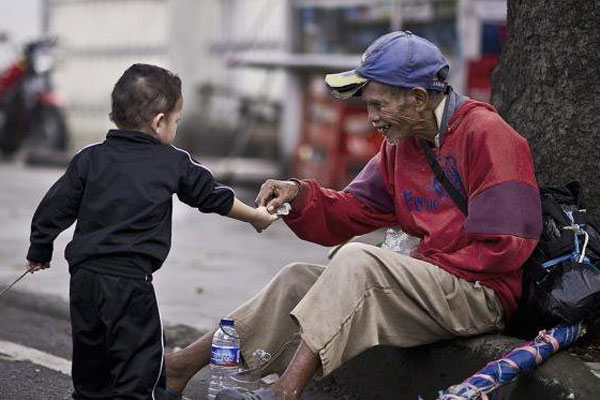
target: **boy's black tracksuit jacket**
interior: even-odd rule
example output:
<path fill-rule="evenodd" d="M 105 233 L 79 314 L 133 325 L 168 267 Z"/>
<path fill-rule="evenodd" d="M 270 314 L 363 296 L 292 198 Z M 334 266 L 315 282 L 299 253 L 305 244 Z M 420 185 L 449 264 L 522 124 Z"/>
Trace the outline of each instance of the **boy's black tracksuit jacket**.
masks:
<path fill-rule="evenodd" d="M 172 194 L 176 193 L 181 201 L 206 213 L 214 212 L 223 215 L 227 215 L 233 206 L 234 194 L 230 188 L 218 184 L 209 170 L 192 160 L 187 152 L 161 143 L 158 139 L 141 132 L 118 130 L 110 130 L 104 142 L 86 147 L 72 159 L 65 173 L 50 189 L 35 212 L 32 222 L 28 260 L 42 262 L 51 261 L 55 237 L 77 220 L 74 236 L 64 252 L 71 272 L 84 263 L 86 269 L 123 277 L 142 278 L 160 268 L 171 247 Z"/>
<path fill-rule="evenodd" d="M 33 217 L 29 250 L 27 257 L 30 261 L 46 262 L 52 259 L 53 242 L 57 235 L 77 220 L 74 235 L 65 252 L 71 275 L 70 300 L 73 346 L 73 399 L 158 399 L 165 390 L 163 331 L 156 299 L 151 281 L 152 275 L 163 263 L 170 249 L 171 239 L 172 195 L 176 193 L 181 201 L 204 212 L 213 212 L 225 215 L 230 212 L 234 199 L 233 190 L 217 183 L 209 170 L 193 161 L 189 154 L 172 146 L 165 145 L 155 138 L 140 132 L 120 130 L 110 130 L 104 142 L 84 148 L 71 161 L 65 173 L 50 189 L 41 202 Z"/>

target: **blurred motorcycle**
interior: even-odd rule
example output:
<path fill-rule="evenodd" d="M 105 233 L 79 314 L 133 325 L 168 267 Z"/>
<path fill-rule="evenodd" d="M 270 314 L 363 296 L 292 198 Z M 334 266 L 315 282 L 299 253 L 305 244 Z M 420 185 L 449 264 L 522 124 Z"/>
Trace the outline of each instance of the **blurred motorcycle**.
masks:
<path fill-rule="evenodd" d="M 56 39 L 41 39 L 29 43 L 25 46 L 21 56 L 0 74 L 0 152 L 6 157 L 11 157 L 23 147 L 30 151 L 59 152 L 66 150 L 68 138 L 67 127 L 62 107 L 58 100 L 52 85 L 51 75 L 56 63 L 55 53 Z M 0 39 L 7 40 L 5 36 Z"/>

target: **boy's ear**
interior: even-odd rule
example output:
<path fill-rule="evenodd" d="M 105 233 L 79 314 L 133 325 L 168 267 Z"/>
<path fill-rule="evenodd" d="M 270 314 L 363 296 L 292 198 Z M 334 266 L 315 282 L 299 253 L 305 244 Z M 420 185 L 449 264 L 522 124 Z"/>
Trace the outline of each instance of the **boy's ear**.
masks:
<path fill-rule="evenodd" d="M 159 113 L 155 115 L 156 116 L 152 119 L 151 126 L 152 130 L 157 134 L 158 134 L 162 123 L 165 117 L 165 114 L 163 113 Z"/>

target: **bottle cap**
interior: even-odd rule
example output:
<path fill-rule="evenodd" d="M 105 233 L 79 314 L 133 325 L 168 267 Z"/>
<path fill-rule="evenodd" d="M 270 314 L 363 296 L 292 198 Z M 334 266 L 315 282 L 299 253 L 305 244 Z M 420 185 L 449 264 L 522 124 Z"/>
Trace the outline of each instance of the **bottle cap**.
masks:
<path fill-rule="evenodd" d="M 229 318 L 222 318 L 220 324 L 224 326 L 234 326 L 234 322 L 233 319 Z"/>

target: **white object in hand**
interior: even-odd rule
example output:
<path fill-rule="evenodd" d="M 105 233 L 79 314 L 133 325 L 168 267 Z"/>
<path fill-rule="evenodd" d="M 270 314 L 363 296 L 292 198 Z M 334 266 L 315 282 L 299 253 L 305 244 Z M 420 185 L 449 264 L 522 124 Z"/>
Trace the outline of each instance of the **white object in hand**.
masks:
<path fill-rule="evenodd" d="M 286 202 L 280 206 L 275 210 L 275 215 L 280 216 L 285 216 L 289 214 L 291 210 L 291 204 Z"/>

